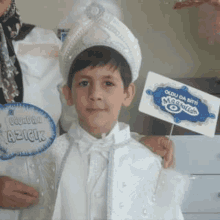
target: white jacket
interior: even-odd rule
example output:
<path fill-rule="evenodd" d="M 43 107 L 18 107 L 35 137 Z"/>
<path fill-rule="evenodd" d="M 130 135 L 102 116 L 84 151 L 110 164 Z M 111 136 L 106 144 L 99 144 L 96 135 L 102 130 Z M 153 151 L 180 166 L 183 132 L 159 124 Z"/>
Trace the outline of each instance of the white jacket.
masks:
<path fill-rule="evenodd" d="M 183 218 L 180 207 L 185 191 L 188 185 L 188 178 L 172 170 L 166 170 L 161 167 L 161 160 L 148 149 L 130 137 L 130 129 L 128 125 L 120 124 L 121 128 L 114 138 L 115 142 L 109 153 L 109 157 L 107 181 L 107 214 L 106 219 L 111 220 L 120 220 L 125 219 L 138 220 L 142 219 L 155 220 L 163 219 L 164 220 L 182 220 Z M 71 133 L 75 135 L 66 134 L 57 140 L 57 144 L 64 145 L 64 140 L 70 142 L 70 153 L 65 164 L 58 191 L 57 199 L 53 216 L 53 220 L 92 220 L 87 211 L 87 197 L 85 189 L 86 181 L 87 176 L 84 171 L 83 164 L 83 159 L 77 147 L 78 131 Z M 94 194 L 98 192 L 99 182 L 94 188 Z M 94 199 L 93 206 L 96 204 Z M 156 189 L 156 194 L 154 194 Z"/>

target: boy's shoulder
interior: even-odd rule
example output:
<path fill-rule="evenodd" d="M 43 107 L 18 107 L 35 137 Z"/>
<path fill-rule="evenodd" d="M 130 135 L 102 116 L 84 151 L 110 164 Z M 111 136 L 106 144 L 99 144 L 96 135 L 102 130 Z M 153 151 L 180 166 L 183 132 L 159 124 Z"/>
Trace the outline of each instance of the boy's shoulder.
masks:
<path fill-rule="evenodd" d="M 161 169 L 161 160 L 158 156 L 153 153 L 145 146 L 138 142 L 134 139 L 133 138 L 129 138 L 128 140 L 123 142 L 116 146 L 115 145 L 114 154 L 114 161 L 118 161 L 121 165 L 124 164 L 123 166 L 127 166 L 143 170 L 147 170 L 152 169 L 156 172 Z"/>
<path fill-rule="evenodd" d="M 136 139 L 130 138 L 132 139 L 129 144 L 129 147 L 132 153 L 138 155 L 138 159 L 142 159 L 141 158 L 149 160 L 151 157 L 155 162 L 155 163 L 159 164 L 160 169 L 161 169 L 160 173 L 161 177 L 160 179 L 161 185 L 164 185 L 164 183 L 169 183 L 169 185 L 175 184 L 179 186 L 181 189 L 181 185 L 186 185 L 188 188 L 189 181 L 189 177 L 188 175 L 184 175 L 174 169 L 166 168 L 168 169 L 163 168 L 161 164 L 162 160 L 162 158 L 158 155 L 154 153 L 146 146 L 142 144 L 135 140 Z"/>
<path fill-rule="evenodd" d="M 131 137 L 129 141 L 128 142 L 123 144 L 124 146 L 122 147 L 126 147 L 129 151 L 131 153 L 137 155 L 142 158 L 144 159 L 145 158 L 149 158 L 147 159 L 151 158 L 156 161 L 156 162 L 161 164 L 162 158 L 158 155 L 154 153 L 146 146 L 139 142 L 133 138 Z"/>
<path fill-rule="evenodd" d="M 121 122 L 119 122 L 119 128 L 120 132 L 116 135 L 119 136 L 117 138 L 121 140 L 115 147 L 115 151 L 117 149 L 118 154 L 119 158 L 121 154 L 122 157 L 131 157 L 133 158 L 133 162 L 134 164 L 135 160 L 141 160 L 143 163 L 148 160 L 148 163 L 150 160 L 152 164 L 153 163 L 157 164 L 158 167 L 161 167 L 161 163 L 162 159 L 159 155 L 154 154 L 148 147 L 137 141 L 134 137 L 134 133 L 130 131 L 130 127 L 128 124 Z"/>

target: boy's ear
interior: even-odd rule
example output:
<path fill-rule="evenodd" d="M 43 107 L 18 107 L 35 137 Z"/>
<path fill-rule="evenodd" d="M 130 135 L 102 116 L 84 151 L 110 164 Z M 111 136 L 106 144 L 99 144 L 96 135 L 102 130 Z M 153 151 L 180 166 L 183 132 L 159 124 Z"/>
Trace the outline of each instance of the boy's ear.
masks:
<path fill-rule="evenodd" d="M 124 92 L 125 94 L 125 98 L 123 104 L 123 106 L 128 107 L 131 103 L 135 95 L 135 87 L 134 83 L 130 83 L 129 87 L 127 89 L 126 88 Z"/>
<path fill-rule="evenodd" d="M 63 93 L 67 102 L 67 105 L 72 106 L 74 104 L 73 101 L 72 94 L 70 89 L 66 84 L 62 89 L 62 93 Z"/>

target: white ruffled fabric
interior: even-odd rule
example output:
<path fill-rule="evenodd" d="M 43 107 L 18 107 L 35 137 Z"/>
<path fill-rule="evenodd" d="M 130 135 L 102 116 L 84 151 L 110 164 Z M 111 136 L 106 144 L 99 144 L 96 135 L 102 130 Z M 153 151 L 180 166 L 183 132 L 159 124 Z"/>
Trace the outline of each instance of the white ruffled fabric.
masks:
<path fill-rule="evenodd" d="M 12 41 L 14 46 L 15 52 L 19 61 L 21 67 L 22 73 L 24 93 L 23 103 L 27 103 L 32 104 L 44 110 L 51 116 L 57 126 L 57 124 L 61 114 L 61 108 L 60 95 L 58 90 L 58 86 L 63 82 L 63 79 L 60 72 L 58 58 L 54 56 L 54 51 L 58 51 L 62 44 L 53 31 L 35 27 L 23 40 L 17 41 Z"/>

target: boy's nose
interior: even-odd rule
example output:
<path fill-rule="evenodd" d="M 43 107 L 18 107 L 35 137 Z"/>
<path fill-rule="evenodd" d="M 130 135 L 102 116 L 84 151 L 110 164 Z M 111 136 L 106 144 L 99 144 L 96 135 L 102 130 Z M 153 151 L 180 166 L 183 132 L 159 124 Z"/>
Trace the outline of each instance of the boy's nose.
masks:
<path fill-rule="evenodd" d="M 102 100 L 102 91 L 100 86 L 99 85 L 95 85 L 90 88 L 90 92 L 89 96 L 90 100 L 94 101 L 97 100 Z"/>

